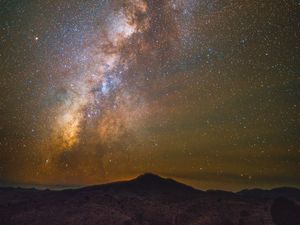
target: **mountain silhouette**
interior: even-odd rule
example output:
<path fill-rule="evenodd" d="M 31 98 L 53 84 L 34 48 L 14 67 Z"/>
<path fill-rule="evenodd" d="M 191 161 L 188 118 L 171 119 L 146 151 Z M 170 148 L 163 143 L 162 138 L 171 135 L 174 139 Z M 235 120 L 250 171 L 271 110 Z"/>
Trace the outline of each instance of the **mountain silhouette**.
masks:
<path fill-rule="evenodd" d="M 0 188 L 0 224 L 7 225 L 100 225 L 193 225 L 199 224 L 216 225 L 287 225 L 281 221 L 288 221 L 290 225 L 297 225 L 300 213 L 299 206 L 300 193 L 298 189 L 284 188 L 269 190 L 254 189 L 241 191 L 236 193 L 223 191 L 201 191 L 171 179 L 161 177 L 149 172 L 129 181 L 124 181 L 75 189 L 69 189 L 58 191 L 15 188 Z M 291 210 L 285 210 L 287 204 Z"/>
<path fill-rule="evenodd" d="M 275 188 L 270 190 L 256 189 L 251 189 L 243 190 L 237 193 L 239 194 L 246 197 L 255 198 L 276 198 L 283 197 L 294 200 L 300 202 L 300 190 L 296 188 L 283 187 L 279 188 Z"/>
<path fill-rule="evenodd" d="M 182 192 L 193 194 L 197 193 L 198 194 L 203 191 L 198 190 L 169 178 L 163 178 L 157 175 L 150 173 L 146 173 L 139 176 L 132 180 L 128 181 L 124 181 L 111 183 L 107 184 L 88 187 L 81 189 L 84 190 L 109 190 L 113 191 L 114 190 L 124 191 L 126 190 L 131 192 L 140 193 L 157 193 L 168 192 L 168 194 L 172 193 L 174 194 Z"/>

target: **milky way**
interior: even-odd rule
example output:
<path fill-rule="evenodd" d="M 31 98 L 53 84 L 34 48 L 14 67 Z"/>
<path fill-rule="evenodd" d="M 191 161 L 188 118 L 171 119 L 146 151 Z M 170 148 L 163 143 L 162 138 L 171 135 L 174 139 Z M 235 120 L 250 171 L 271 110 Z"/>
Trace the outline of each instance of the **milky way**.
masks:
<path fill-rule="evenodd" d="M 201 188 L 215 187 L 233 189 L 243 187 L 287 185 L 300 186 L 298 171 L 300 166 L 298 105 L 299 93 L 298 25 L 296 15 L 298 5 L 292 1 L 224 1 L 166 0 L 86 1 L 35 1 L 20 3 L 16 1 L 2 1 L 0 9 L 1 26 L 0 37 L 1 86 L 0 125 L 0 178 L 3 184 L 38 185 L 87 185 L 129 178 L 148 171 L 176 178 Z"/>

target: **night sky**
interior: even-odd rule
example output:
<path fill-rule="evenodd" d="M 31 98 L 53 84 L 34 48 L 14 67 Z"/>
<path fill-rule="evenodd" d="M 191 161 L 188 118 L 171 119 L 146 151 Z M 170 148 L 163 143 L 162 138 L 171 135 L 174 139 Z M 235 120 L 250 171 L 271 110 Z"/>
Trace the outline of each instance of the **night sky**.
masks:
<path fill-rule="evenodd" d="M 289 186 L 300 187 L 300 151 L 299 106 L 300 92 L 299 27 L 299 1 L 285 0 L 99 0 L 80 1 L 76 0 L 34 0 L 28 1 L 0 0 L 0 185 L 39 186 L 81 186 L 129 179 L 146 172 L 152 172 L 162 176 L 171 177 L 201 189 L 215 189 L 238 190 L 243 188 Z"/>

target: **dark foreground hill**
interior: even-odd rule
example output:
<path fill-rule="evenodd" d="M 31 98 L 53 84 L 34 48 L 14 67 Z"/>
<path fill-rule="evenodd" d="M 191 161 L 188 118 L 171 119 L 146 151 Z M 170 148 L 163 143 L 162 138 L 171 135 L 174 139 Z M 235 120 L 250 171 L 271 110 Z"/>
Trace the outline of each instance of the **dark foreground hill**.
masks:
<path fill-rule="evenodd" d="M 72 190 L 55 191 L 13 188 L 0 188 L 0 225 L 300 225 L 300 207 L 297 203 L 300 198 L 300 190 L 287 188 L 276 189 L 268 191 L 264 190 L 246 190 L 236 193 L 220 191 L 200 191 L 170 179 L 165 179 L 152 174 L 145 174 L 131 181 L 121 182 Z"/>

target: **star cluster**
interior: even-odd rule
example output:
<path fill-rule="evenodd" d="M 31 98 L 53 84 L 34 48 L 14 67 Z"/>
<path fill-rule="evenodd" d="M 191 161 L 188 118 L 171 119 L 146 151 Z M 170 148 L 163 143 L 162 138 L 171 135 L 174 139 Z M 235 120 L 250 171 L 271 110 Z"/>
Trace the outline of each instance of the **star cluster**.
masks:
<path fill-rule="evenodd" d="M 87 185 L 129 178 L 148 171 L 176 178 L 199 188 L 220 188 L 233 190 L 245 187 L 269 187 L 281 185 L 299 186 L 300 151 L 299 146 L 299 112 L 298 107 L 299 89 L 299 23 L 297 19 L 298 4 L 294 1 L 282 1 L 180 0 L 119 0 L 60 1 L 36 0 L 31 2 L 1 1 L 0 9 L 0 180 L 3 185 Z"/>

